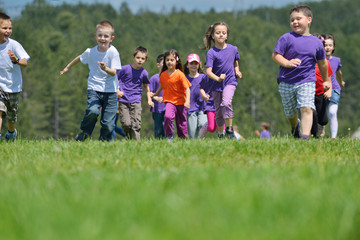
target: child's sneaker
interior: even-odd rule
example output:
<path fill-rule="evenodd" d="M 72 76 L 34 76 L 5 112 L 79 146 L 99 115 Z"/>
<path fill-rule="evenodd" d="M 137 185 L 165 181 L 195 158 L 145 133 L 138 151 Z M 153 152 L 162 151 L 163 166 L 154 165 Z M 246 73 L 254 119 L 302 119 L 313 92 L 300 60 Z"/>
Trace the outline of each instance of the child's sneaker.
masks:
<path fill-rule="evenodd" d="M 2 135 L 0 133 L 0 142 L 2 142 Z"/>
<path fill-rule="evenodd" d="M 300 126 L 300 121 L 298 118 L 298 123 L 296 127 L 294 128 L 292 128 L 291 132 L 294 137 L 295 138 L 299 138 L 301 137 Z"/>
<path fill-rule="evenodd" d="M 16 141 L 17 134 L 17 130 L 15 128 L 14 132 L 10 133 L 11 132 L 7 131 L 5 137 L 6 141 L 14 141 L 12 142 Z"/>
<path fill-rule="evenodd" d="M 78 141 L 85 141 L 88 137 L 89 139 L 89 135 L 85 132 L 84 131 L 76 135 L 75 140 Z"/>
<path fill-rule="evenodd" d="M 233 132 L 233 128 L 231 125 L 230 127 L 226 127 L 225 133 L 226 131 L 226 137 L 231 139 L 234 138 L 235 138 L 234 131 Z"/>
<path fill-rule="evenodd" d="M 168 142 L 173 142 L 174 138 L 175 137 L 168 137 Z"/>

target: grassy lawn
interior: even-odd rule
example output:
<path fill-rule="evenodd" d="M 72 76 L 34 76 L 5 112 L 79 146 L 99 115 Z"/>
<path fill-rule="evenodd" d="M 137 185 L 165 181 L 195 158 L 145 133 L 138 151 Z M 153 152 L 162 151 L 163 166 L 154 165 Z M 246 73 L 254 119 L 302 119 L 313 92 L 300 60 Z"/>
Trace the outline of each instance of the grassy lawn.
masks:
<path fill-rule="evenodd" d="M 242 141 L 219 140 L 215 139 L 167 142 L 154 140 L 105 142 L 89 141 L 82 143 L 71 141 L 34 141 L 20 140 L 14 143 L 0 143 L 0 239 L 34 239 L 38 240 L 61 239 L 267 239 L 360 239 L 360 141 L 347 139 L 302 141 L 284 138 L 274 138 L 269 141 L 258 139 Z"/>

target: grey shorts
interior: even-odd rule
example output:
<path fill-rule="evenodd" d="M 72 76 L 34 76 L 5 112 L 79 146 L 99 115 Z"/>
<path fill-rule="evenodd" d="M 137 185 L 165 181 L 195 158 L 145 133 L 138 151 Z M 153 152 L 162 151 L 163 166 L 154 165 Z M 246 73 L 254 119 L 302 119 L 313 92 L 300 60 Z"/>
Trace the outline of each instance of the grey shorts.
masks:
<path fill-rule="evenodd" d="M 282 82 L 279 85 L 279 91 L 281 98 L 285 114 L 287 118 L 293 117 L 297 112 L 299 108 L 305 107 L 309 107 L 315 110 L 314 100 L 315 98 L 315 82 L 304 83 L 300 84 L 290 84 Z"/>
<path fill-rule="evenodd" d="M 2 113 L 2 117 L 4 117 L 6 116 L 8 122 L 11 123 L 16 123 L 17 121 L 18 105 L 18 101 L 20 93 L 19 92 L 15 93 L 5 93 L 6 95 L 5 97 L 2 93 L 0 96 L 0 110 Z"/>

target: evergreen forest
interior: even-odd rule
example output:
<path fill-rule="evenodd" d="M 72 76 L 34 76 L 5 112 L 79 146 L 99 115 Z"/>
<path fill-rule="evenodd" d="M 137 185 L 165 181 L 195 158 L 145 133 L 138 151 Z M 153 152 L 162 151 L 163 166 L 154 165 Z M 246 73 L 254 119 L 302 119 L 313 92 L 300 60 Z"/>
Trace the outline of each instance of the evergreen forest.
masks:
<path fill-rule="evenodd" d="M 260 8 L 243 11 L 218 12 L 213 9 L 206 12 L 198 11 L 189 12 L 175 8 L 159 14 L 143 9 L 135 13 L 130 10 L 125 1 L 119 9 L 114 9 L 111 5 L 103 3 L 87 4 L 65 4 L 54 6 L 44 0 L 35 0 L 23 9 L 20 16 L 13 19 L 13 38 L 21 43 L 31 57 L 28 66 L 22 69 L 23 79 L 23 89 L 19 106 L 18 131 L 23 138 L 34 139 L 70 139 L 79 132 L 80 123 L 86 108 L 86 100 L 88 69 L 87 65 L 79 64 L 75 66 L 64 76 L 58 75 L 68 62 L 88 48 L 97 45 L 94 36 L 96 23 L 105 19 L 111 21 L 115 28 L 115 37 L 113 44 L 119 51 L 122 65 L 132 63 L 132 51 L 139 45 L 146 47 L 149 52 L 148 62 L 144 65 L 150 76 L 157 73 L 156 56 L 172 48 L 178 50 L 184 64 L 188 53 L 198 53 L 204 63 L 207 50 L 203 49 L 203 36 L 210 25 L 218 21 L 226 21 L 230 28 L 228 43 L 237 46 L 240 54 L 240 69 L 244 78 L 238 80 L 239 84 L 234 97 L 233 105 L 235 113 L 234 124 L 239 126 L 240 132 L 245 138 L 255 137 L 254 130 L 259 128 L 261 122 L 266 121 L 270 123 L 272 135 L 282 135 L 289 134 L 290 130 L 283 111 L 276 80 L 279 68 L 277 64 L 272 60 L 271 55 L 276 42 L 281 35 L 291 30 L 289 23 L 289 11 L 292 5 L 281 8 Z M 333 33 L 336 41 L 336 50 L 334 55 L 341 58 L 343 76 L 346 86 L 342 91 L 338 114 L 339 124 L 339 137 L 346 137 L 360 126 L 360 102 L 357 97 L 360 89 L 359 73 L 360 61 L 360 0 L 328 0 L 308 3 L 313 12 L 312 33 Z M 153 121 L 147 105 L 143 100 L 142 129 L 142 138 L 148 138 L 153 136 Z M 98 125 L 94 132 L 94 138 L 99 135 Z M 4 122 L 2 132 L 7 130 Z"/>

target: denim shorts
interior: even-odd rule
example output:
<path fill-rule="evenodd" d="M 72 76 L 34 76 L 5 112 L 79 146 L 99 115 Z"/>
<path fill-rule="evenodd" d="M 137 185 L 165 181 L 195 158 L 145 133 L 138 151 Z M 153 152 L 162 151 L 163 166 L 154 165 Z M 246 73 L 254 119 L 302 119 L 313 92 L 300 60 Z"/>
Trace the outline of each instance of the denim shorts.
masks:
<path fill-rule="evenodd" d="M 17 121 L 18 105 L 18 101 L 20 94 L 20 92 L 16 92 L 18 93 L 6 93 L 6 97 L 2 96 L 0 98 L 0 111 L 4 112 L 2 117 L 7 117 L 7 121 L 10 123 L 16 123 Z"/>
<path fill-rule="evenodd" d="M 340 96 L 341 95 L 339 90 L 334 89 L 333 88 L 331 98 L 327 101 L 337 104 L 339 104 Z"/>
<path fill-rule="evenodd" d="M 279 91 L 281 98 L 285 114 L 287 118 L 293 117 L 297 112 L 299 108 L 305 107 L 309 107 L 315 110 L 315 106 L 314 102 L 315 96 L 315 82 L 311 82 L 299 84 L 291 84 L 280 82 L 279 87 Z"/>

